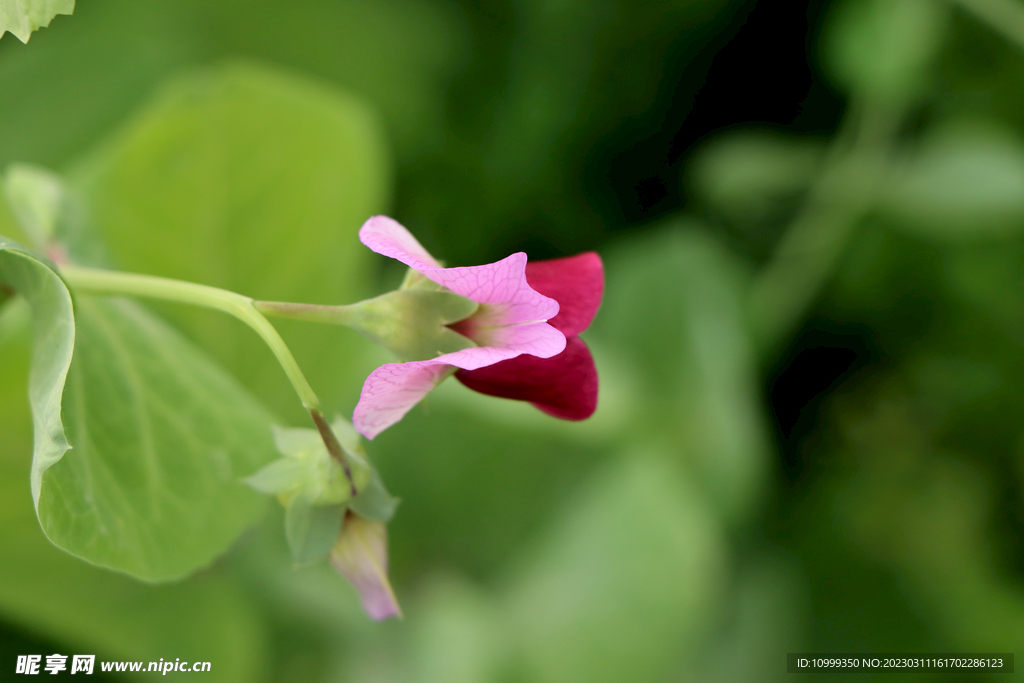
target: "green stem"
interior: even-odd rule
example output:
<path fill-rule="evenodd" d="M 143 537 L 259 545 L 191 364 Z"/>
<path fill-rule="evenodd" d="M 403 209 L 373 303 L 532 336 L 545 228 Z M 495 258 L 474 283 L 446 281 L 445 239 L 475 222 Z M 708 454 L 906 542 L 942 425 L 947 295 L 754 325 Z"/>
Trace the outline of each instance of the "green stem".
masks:
<path fill-rule="evenodd" d="M 255 307 L 251 298 L 219 288 L 153 276 L 118 272 L 65 264 L 59 267 L 61 274 L 71 288 L 81 293 L 123 295 L 158 299 L 193 305 L 221 311 L 233 316 L 245 323 L 261 337 L 271 350 L 282 367 L 306 410 L 319 412 L 319 401 L 287 346 L 276 330 Z"/>
<path fill-rule="evenodd" d="M 301 321 L 310 322 L 338 324 L 358 329 L 365 315 L 358 310 L 356 305 L 322 305 L 254 300 L 253 307 L 264 315 L 280 317 Z"/>
<path fill-rule="evenodd" d="M 770 261 L 752 283 L 749 301 L 750 318 L 754 334 L 765 352 L 772 353 L 812 305 L 841 257 L 857 225 L 871 209 L 884 182 L 892 140 L 903 113 L 872 103 L 863 103 L 853 113 L 837 137 L 806 202 L 780 240 Z"/>
<path fill-rule="evenodd" d="M 336 459 L 340 464 L 350 484 L 350 489 L 351 495 L 354 499 L 358 495 L 358 491 L 355 485 L 350 466 L 342 448 L 336 436 L 323 415 L 318 409 L 312 409 L 310 412 L 311 417 L 330 455 Z"/>

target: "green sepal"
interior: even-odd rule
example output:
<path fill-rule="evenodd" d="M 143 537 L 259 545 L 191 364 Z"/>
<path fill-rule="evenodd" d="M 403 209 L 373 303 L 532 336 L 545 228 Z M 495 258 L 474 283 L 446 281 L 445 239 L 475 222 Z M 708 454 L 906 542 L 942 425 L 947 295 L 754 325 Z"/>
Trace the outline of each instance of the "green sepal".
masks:
<path fill-rule="evenodd" d="M 301 485 L 305 473 L 301 462 L 292 458 L 281 458 L 270 463 L 252 475 L 243 480 L 249 487 L 261 493 L 277 495 L 286 494 L 296 489 Z"/>
<path fill-rule="evenodd" d="M 315 506 L 325 506 L 346 503 L 351 497 L 351 486 L 340 463 L 330 456 L 316 429 L 294 428 L 284 428 L 273 426 L 275 445 L 283 457 L 269 464 L 244 481 L 252 488 L 260 492 L 280 495 L 285 505 L 292 496 L 302 496 Z M 357 491 L 366 487 L 370 478 L 369 466 L 364 457 L 350 451 L 343 446 Z"/>
<path fill-rule="evenodd" d="M 302 566 L 326 557 L 339 536 L 345 511 L 351 509 L 362 517 L 381 522 L 390 520 L 399 501 L 388 493 L 377 473 L 369 462 L 361 442 L 361 437 L 347 420 L 338 416 L 331 426 L 352 473 L 358 495 L 352 498 L 350 486 L 339 463 L 330 456 L 317 429 L 273 427 L 275 445 L 283 456 L 244 480 L 249 487 L 266 494 L 276 495 L 285 509 L 285 534 L 294 561 Z"/>
<path fill-rule="evenodd" d="M 385 523 L 390 521 L 400 501 L 388 492 L 376 470 L 371 468 L 369 484 L 352 500 L 349 506 L 352 511 L 364 518 Z"/>
<path fill-rule="evenodd" d="M 314 506 L 329 506 L 347 503 L 351 498 L 351 486 L 340 463 L 331 457 L 317 430 L 306 428 L 285 428 L 273 426 L 274 443 L 282 457 L 270 463 L 243 481 L 251 488 L 262 493 L 279 496 L 283 505 L 289 506 L 292 498 L 301 497 Z M 358 493 L 371 485 L 372 469 L 359 440 L 359 435 L 345 419 L 337 418 L 331 427 L 341 446 Z"/>
<path fill-rule="evenodd" d="M 301 565 L 311 564 L 327 557 L 339 537 L 346 508 L 345 504 L 340 504 L 325 506 L 317 504 L 304 495 L 292 496 L 286 507 L 285 518 L 285 534 L 294 563 Z"/>
<path fill-rule="evenodd" d="M 308 306 L 300 304 L 270 304 L 269 312 L 299 319 L 344 325 L 358 331 L 372 341 L 388 349 L 401 361 L 424 360 L 475 346 L 470 339 L 452 330 L 447 326 L 467 318 L 477 312 L 478 304 L 453 292 L 442 290 L 434 283 L 426 281 L 431 287 L 402 288 L 371 299 L 344 306 Z"/>
<path fill-rule="evenodd" d="M 407 289 L 394 291 L 352 306 L 358 330 L 375 342 L 388 348 L 401 361 L 424 360 L 475 346 L 470 339 L 450 329 L 448 325 L 466 319 L 477 310 L 479 304 L 452 292 L 421 289 Z"/>

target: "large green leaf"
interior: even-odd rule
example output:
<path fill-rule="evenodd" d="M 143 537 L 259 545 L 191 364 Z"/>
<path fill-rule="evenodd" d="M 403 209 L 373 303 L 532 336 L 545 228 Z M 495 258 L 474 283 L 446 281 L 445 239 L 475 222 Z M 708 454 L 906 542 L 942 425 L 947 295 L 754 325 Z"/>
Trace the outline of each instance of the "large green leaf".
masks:
<path fill-rule="evenodd" d="M 63 654 L 92 653 L 102 660 L 155 661 L 166 656 L 212 662 L 218 682 L 258 682 L 266 670 L 265 627 L 252 603 L 220 572 L 212 572 L 183 583 L 152 586 L 89 565 L 51 545 L 39 527 L 28 486 L 32 437 L 25 388 L 29 372 L 29 308 L 20 298 L 0 314 L 0 355 L 3 359 L 0 375 L 0 545 L 3 549 L 3 560 L 0 564 L 0 614 L 4 623 L 54 642 Z"/>
<path fill-rule="evenodd" d="M 18 37 L 24 44 L 28 42 L 32 32 L 39 28 L 48 26 L 51 20 L 58 14 L 72 14 L 75 6 L 75 0 L 0 0 L 0 38 L 7 31 Z"/>
<path fill-rule="evenodd" d="M 151 582 L 179 578 L 213 561 L 261 511 L 263 500 L 240 481 L 276 456 L 270 432 L 271 416 L 229 376 L 171 328 L 132 302 L 81 297 L 76 300 L 77 341 L 64 398 L 64 418 L 73 451 L 44 471 L 36 506 L 41 524 L 53 543 L 94 563 L 121 570 Z"/>
<path fill-rule="evenodd" d="M 388 173 L 382 133 L 375 117 L 359 100 L 316 82 L 264 67 L 235 64 L 187 74 L 167 84 L 144 110 L 82 167 L 81 178 L 110 251 L 120 268 L 219 286 L 261 299 L 345 304 L 362 298 L 367 292 L 369 251 L 358 242 L 357 231 L 367 217 L 384 209 Z M 277 363 L 252 333 L 219 314 L 176 306 L 159 308 L 278 412 L 305 421 Z M 287 321 L 278 326 L 330 409 L 349 411 L 368 368 L 355 362 L 368 344 L 350 331 Z M 328 400 L 343 385 L 349 389 L 345 402 Z"/>
<path fill-rule="evenodd" d="M 34 432 L 33 462 L 31 476 L 32 496 L 38 506 L 43 473 L 63 456 L 69 447 L 61 421 L 61 398 L 72 357 L 75 340 L 75 323 L 70 293 L 60 278 L 43 257 L 33 254 L 7 239 L 0 237 L 0 282 L 9 286 L 21 294 L 31 307 L 33 320 L 33 344 L 34 348 L 29 385 L 29 392 Z"/>

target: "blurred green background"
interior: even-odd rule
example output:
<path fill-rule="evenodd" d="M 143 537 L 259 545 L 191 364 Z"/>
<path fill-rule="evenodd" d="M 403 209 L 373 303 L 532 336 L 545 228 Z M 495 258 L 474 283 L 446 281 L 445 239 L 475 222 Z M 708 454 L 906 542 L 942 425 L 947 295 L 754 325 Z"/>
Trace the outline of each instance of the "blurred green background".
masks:
<path fill-rule="evenodd" d="M 231 287 L 253 296 L 327 303 L 353 301 L 397 284 L 402 272 L 358 244 L 354 233 L 373 212 L 393 215 L 449 265 L 477 265 L 523 249 L 536 259 L 598 249 L 608 269 L 605 305 L 587 334 L 602 380 L 598 414 L 582 424 L 560 423 L 525 406 L 477 395 L 451 381 L 367 448 L 392 492 L 404 500 L 390 528 L 392 572 L 406 619 L 375 625 L 363 615 L 353 590 L 326 567 L 291 569 L 276 507 L 219 562 L 180 584 L 151 586 L 86 565 L 48 544 L 35 519 L 28 482 L 32 435 L 27 403 L 28 317 L 17 301 L 0 311 L 0 677 L 12 676 L 17 653 L 96 653 L 100 659 L 211 660 L 216 681 L 783 681 L 786 652 L 1010 652 L 1024 643 L 1024 239 L 1024 47 L 1024 8 L 1012 0 L 892 0 L 792 3 L 744 0 L 298 0 L 294 2 L 83 0 L 24 45 L 9 35 L 0 40 L 0 164 L 34 162 L 67 174 L 89 207 L 91 237 L 65 236 L 79 259 Z M 288 424 L 304 424 L 277 364 L 239 326 L 208 313 L 153 306 L 230 369 Z M 281 329 L 330 410 L 350 414 L 365 374 L 386 358 L 349 332 L 282 324 Z M 878 673 L 857 680 L 1009 681 L 1012 675 Z M 18 235 L 3 207 L 0 234 Z"/>

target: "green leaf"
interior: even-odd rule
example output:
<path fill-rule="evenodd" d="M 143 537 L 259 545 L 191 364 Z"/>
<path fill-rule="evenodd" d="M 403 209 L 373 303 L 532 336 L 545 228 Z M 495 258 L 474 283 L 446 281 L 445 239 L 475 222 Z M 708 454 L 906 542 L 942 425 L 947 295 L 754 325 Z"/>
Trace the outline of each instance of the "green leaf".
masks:
<path fill-rule="evenodd" d="M 30 336 L 29 312 L 26 304 L 20 299 L 0 315 L 0 355 L 3 359 L 0 374 L 0 548 L 4 548 L 0 571 L 0 619 L 9 627 L 36 634 L 78 653 L 93 653 L 103 660 L 155 661 L 170 654 L 178 658 L 213 662 L 218 680 L 227 683 L 255 683 L 266 679 L 269 643 L 262 611 L 252 603 L 250 596 L 221 572 L 211 572 L 182 583 L 153 586 L 87 564 L 50 544 L 39 527 L 28 486 L 32 437 L 25 387 L 29 376 Z"/>
<path fill-rule="evenodd" d="M 880 208 L 897 221 L 895 226 L 909 233 L 945 241 L 961 242 L 966 239 L 1004 236 L 1018 232 L 1024 227 L 1024 145 L 1016 133 L 993 124 L 955 122 L 943 124 L 932 131 L 915 152 L 895 172 L 881 200 Z"/>
<path fill-rule="evenodd" d="M 37 166 L 22 164 L 14 164 L 6 169 L 3 182 L 5 195 L 10 207 L 22 227 L 36 248 L 45 249 L 55 237 L 61 209 L 66 202 L 64 185 L 60 178 L 48 170 Z"/>
<path fill-rule="evenodd" d="M 32 253 L 0 236 L 0 283 L 5 283 L 20 293 L 28 303 L 32 311 L 33 323 L 33 354 L 29 384 L 29 392 L 34 434 L 33 460 L 31 480 L 33 498 L 38 508 L 43 473 L 62 458 L 69 447 L 61 420 L 61 399 L 75 344 L 75 322 L 70 292 L 45 258 Z"/>
<path fill-rule="evenodd" d="M 37 463 L 41 485 L 36 504 L 40 523 L 53 543 L 95 564 L 123 571 L 150 582 L 181 578 L 206 565 L 225 550 L 262 511 L 262 497 L 247 488 L 241 480 L 274 457 L 269 414 L 232 379 L 178 333 L 135 304 L 121 299 L 76 298 L 77 341 L 64 395 L 63 415 L 72 451 L 58 462 Z"/>
<path fill-rule="evenodd" d="M 384 209 L 389 177 L 382 131 L 373 113 L 358 99 L 321 83 L 265 67 L 236 63 L 182 75 L 161 88 L 154 100 L 82 166 L 79 178 L 115 262 L 122 269 L 213 285 L 265 300 L 331 304 L 350 303 L 366 297 L 371 252 L 358 242 L 357 231 L 366 218 Z M 154 307 L 207 349 L 276 412 L 297 422 L 308 420 L 288 388 L 281 370 L 250 331 L 217 313 L 167 305 Z M 283 320 L 277 326 L 329 409 L 352 406 L 372 362 L 363 358 L 369 345 L 351 331 Z"/>
<path fill-rule="evenodd" d="M 915 97 L 927 83 L 927 71 L 939 51 L 945 30 L 946 8 L 933 0 L 848 0 L 841 8 L 829 33 L 830 62 L 839 80 L 861 95 L 895 103 L 902 103 Z"/>
<path fill-rule="evenodd" d="M 758 131 L 744 131 L 726 135 L 710 144 L 699 153 L 694 163 L 695 181 L 700 190 L 711 203 L 730 218 L 750 221 L 761 218 L 775 207 L 779 201 L 802 191 L 809 185 L 819 167 L 822 154 L 821 146 L 807 140 L 787 139 L 777 135 Z"/>
<path fill-rule="evenodd" d="M 672 680 L 671 672 L 695 658 L 697 647 L 724 591 L 725 542 L 714 518 L 704 506 L 699 492 L 676 473 L 665 457 L 654 453 L 632 453 L 605 468 L 555 523 L 512 588 L 507 610 L 523 648 L 524 680 L 544 683 L 549 681 L 630 682 L 641 683 Z"/>
<path fill-rule="evenodd" d="M 61 14 L 71 15 L 75 7 L 75 0 L 0 0 L 0 38 L 7 31 L 18 37 L 24 44 L 28 42 L 32 32 L 42 27 L 46 27 L 56 15 Z"/>

